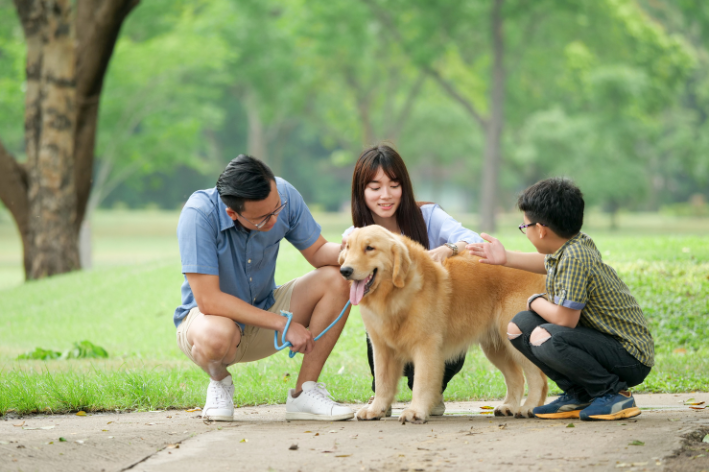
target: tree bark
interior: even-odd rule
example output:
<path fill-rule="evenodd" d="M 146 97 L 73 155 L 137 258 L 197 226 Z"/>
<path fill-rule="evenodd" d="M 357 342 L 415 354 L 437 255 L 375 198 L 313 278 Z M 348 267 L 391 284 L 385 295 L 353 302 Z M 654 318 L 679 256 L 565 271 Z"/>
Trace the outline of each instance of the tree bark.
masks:
<path fill-rule="evenodd" d="M 491 17 L 493 56 L 493 61 L 491 91 L 491 114 L 485 130 L 486 137 L 485 141 L 484 162 L 481 185 L 481 213 L 480 230 L 488 232 L 494 232 L 496 228 L 496 212 L 499 174 L 502 157 L 501 152 L 504 121 L 505 84 L 506 78 L 504 63 L 504 45 L 502 7 L 505 0 L 495 0 Z"/>
<path fill-rule="evenodd" d="M 104 77 L 122 22 L 139 0 L 14 0 L 27 44 L 25 112 L 25 147 L 27 162 L 20 165 L 0 143 L 0 197 L 12 214 L 22 237 L 26 279 L 35 279 L 80 269 L 78 237 L 90 191 L 99 97 Z M 78 12 L 75 16 L 71 6 L 75 4 Z"/>
<path fill-rule="evenodd" d="M 247 142 L 247 153 L 250 155 L 268 163 L 268 159 L 266 135 L 259 107 L 258 100 L 252 91 L 246 91 L 244 102 L 247 118 L 248 127 Z"/>

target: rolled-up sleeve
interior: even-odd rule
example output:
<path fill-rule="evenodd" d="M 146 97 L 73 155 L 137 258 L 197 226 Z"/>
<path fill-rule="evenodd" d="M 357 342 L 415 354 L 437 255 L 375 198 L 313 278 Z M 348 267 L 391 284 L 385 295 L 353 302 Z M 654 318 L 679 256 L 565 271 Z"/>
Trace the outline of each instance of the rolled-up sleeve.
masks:
<path fill-rule="evenodd" d="M 321 227 L 314 219 L 311 213 L 299 192 L 290 184 L 286 182 L 286 191 L 288 200 L 287 207 L 290 224 L 290 228 L 284 237 L 299 250 L 305 250 L 317 241 L 321 233 Z"/>
<path fill-rule="evenodd" d="M 437 205 L 433 205 L 428 225 L 429 241 L 431 249 L 438 247 L 446 243 L 456 243 L 460 241 L 464 241 L 469 244 L 477 242 L 483 242 L 483 239 L 475 232 L 466 228 Z"/>
<path fill-rule="evenodd" d="M 219 275 L 219 270 L 217 244 L 218 229 L 216 223 L 197 208 L 186 207 L 181 214 L 178 224 L 177 233 L 183 273 L 196 273 L 212 275 Z"/>

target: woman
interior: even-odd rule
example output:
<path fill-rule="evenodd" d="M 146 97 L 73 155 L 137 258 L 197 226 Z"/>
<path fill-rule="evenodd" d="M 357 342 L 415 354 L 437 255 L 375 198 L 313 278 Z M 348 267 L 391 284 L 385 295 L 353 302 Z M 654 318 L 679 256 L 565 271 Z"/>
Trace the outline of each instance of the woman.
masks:
<path fill-rule="evenodd" d="M 427 202 L 416 202 L 408 172 L 402 158 L 392 147 L 385 145 L 378 145 L 365 150 L 359 157 L 353 174 L 351 206 L 353 226 L 347 229 L 343 235 L 344 241 L 354 228 L 377 224 L 397 234 L 402 234 L 418 242 L 428 249 L 432 258 L 440 262 L 464 250 L 466 245 L 475 242 L 483 242 L 482 238 L 476 233 L 465 228 L 436 204 Z M 442 388 L 443 392 L 451 378 L 461 370 L 465 359 L 464 353 L 459 358 L 446 362 Z M 409 388 L 413 390 L 414 374 L 414 366 L 408 363 L 404 369 Z M 367 336 L 367 348 L 370 371 L 374 377 L 373 354 L 371 342 Z M 440 403 L 432 409 L 432 416 L 442 416 L 445 411 L 445 406 L 441 397 Z M 373 378 L 371 390 L 375 391 L 375 383 Z"/>

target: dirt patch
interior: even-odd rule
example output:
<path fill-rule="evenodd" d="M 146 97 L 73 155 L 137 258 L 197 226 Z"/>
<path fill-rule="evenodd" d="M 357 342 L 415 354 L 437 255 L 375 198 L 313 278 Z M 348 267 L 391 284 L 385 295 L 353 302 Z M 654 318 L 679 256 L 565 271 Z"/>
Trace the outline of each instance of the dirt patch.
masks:
<path fill-rule="evenodd" d="M 671 456 L 666 459 L 666 471 L 671 472 L 709 472 L 709 442 L 704 442 L 705 437 L 709 438 L 709 428 L 703 428 L 684 435 L 684 440 L 681 449 Z"/>

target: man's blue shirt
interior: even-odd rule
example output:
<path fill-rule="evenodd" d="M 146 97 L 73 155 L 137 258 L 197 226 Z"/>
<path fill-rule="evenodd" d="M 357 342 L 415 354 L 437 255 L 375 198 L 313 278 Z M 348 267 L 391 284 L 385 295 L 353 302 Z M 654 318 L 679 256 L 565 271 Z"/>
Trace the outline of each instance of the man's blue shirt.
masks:
<path fill-rule="evenodd" d="M 285 180 L 276 177 L 277 189 L 282 201 L 287 201 L 285 208 L 280 212 L 273 228 L 267 232 L 245 230 L 240 224 L 236 224 L 226 213 L 226 205 L 222 202 L 216 188 L 194 192 L 184 206 L 180 216 L 177 231 L 183 273 L 195 273 L 219 276 L 220 288 L 222 292 L 232 295 L 260 309 L 268 309 L 275 301 L 272 291 L 276 288 L 274 276 L 280 241 L 285 238 L 299 250 L 307 249 L 320 237 L 321 226 L 316 223 L 298 191 Z M 181 289 L 182 303 L 174 312 L 175 327 L 179 325 L 193 307 L 198 306 L 185 276 Z"/>

